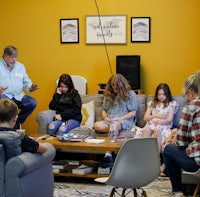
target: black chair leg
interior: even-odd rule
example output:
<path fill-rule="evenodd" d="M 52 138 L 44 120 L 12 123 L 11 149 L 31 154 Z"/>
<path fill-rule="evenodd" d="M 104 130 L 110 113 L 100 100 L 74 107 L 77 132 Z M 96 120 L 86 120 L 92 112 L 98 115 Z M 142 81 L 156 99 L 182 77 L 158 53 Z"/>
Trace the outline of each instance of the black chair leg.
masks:
<path fill-rule="evenodd" d="M 125 197 L 125 193 L 126 189 L 123 189 L 121 197 Z"/>
<path fill-rule="evenodd" d="M 110 194 L 110 197 L 113 197 L 115 193 L 115 188 L 113 187 Z"/>
<path fill-rule="evenodd" d="M 133 190 L 134 197 L 137 197 L 137 191 L 138 190 L 134 189 Z"/>

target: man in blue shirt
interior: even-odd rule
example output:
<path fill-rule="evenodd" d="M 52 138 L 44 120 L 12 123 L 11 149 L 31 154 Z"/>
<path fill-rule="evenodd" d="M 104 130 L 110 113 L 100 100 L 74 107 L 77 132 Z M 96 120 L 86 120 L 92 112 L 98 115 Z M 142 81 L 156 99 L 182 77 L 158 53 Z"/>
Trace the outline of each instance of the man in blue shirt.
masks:
<path fill-rule="evenodd" d="M 0 98 L 8 98 L 15 102 L 20 110 L 16 124 L 15 128 L 19 128 L 20 125 L 23 124 L 26 119 L 32 112 L 35 109 L 36 105 L 36 100 L 33 98 L 27 95 L 23 92 L 23 88 L 24 89 L 29 92 L 33 92 L 39 88 L 37 84 L 33 83 L 26 73 L 26 70 L 23 64 L 17 61 L 16 60 L 18 55 L 18 51 L 16 47 L 12 46 L 7 46 L 4 50 L 4 51 L 3 55 L 1 60 L 0 58 Z"/>

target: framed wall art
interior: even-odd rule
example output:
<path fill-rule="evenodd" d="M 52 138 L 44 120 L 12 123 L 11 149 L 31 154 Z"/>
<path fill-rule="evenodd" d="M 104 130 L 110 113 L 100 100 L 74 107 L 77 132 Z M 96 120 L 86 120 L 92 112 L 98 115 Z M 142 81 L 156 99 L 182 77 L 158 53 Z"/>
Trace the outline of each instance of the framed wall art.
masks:
<path fill-rule="evenodd" d="M 126 44 L 126 16 L 124 15 L 121 15 L 117 16 L 86 16 L 86 44 Z"/>
<path fill-rule="evenodd" d="M 60 19 L 60 37 L 62 45 L 64 43 L 79 43 L 79 19 L 77 18 L 71 18 L 69 19 Z"/>
<path fill-rule="evenodd" d="M 151 28 L 150 24 L 151 20 L 150 22 L 150 17 L 131 17 L 131 42 L 150 42 L 150 28 Z"/>

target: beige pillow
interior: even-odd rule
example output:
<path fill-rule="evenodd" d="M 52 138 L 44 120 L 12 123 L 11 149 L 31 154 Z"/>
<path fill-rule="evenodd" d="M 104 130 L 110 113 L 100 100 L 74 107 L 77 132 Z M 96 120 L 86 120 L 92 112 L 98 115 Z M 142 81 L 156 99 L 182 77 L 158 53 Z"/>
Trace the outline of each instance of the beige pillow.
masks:
<path fill-rule="evenodd" d="M 90 101 L 90 102 L 82 104 L 82 110 L 81 108 L 82 118 L 81 127 L 87 127 L 92 129 L 94 124 L 95 111 L 94 108 L 94 101 Z"/>

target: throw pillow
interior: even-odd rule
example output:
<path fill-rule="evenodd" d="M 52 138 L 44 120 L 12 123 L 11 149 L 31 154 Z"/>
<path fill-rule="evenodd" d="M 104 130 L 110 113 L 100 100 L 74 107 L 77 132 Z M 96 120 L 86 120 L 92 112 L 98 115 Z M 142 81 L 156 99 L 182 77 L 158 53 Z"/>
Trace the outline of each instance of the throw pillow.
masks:
<path fill-rule="evenodd" d="M 87 127 L 92 129 L 94 124 L 95 109 L 94 108 L 94 101 L 90 101 L 90 102 L 82 104 L 82 108 L 81 112 L 82 114 L 82 118 L 81 127 Z"/>

